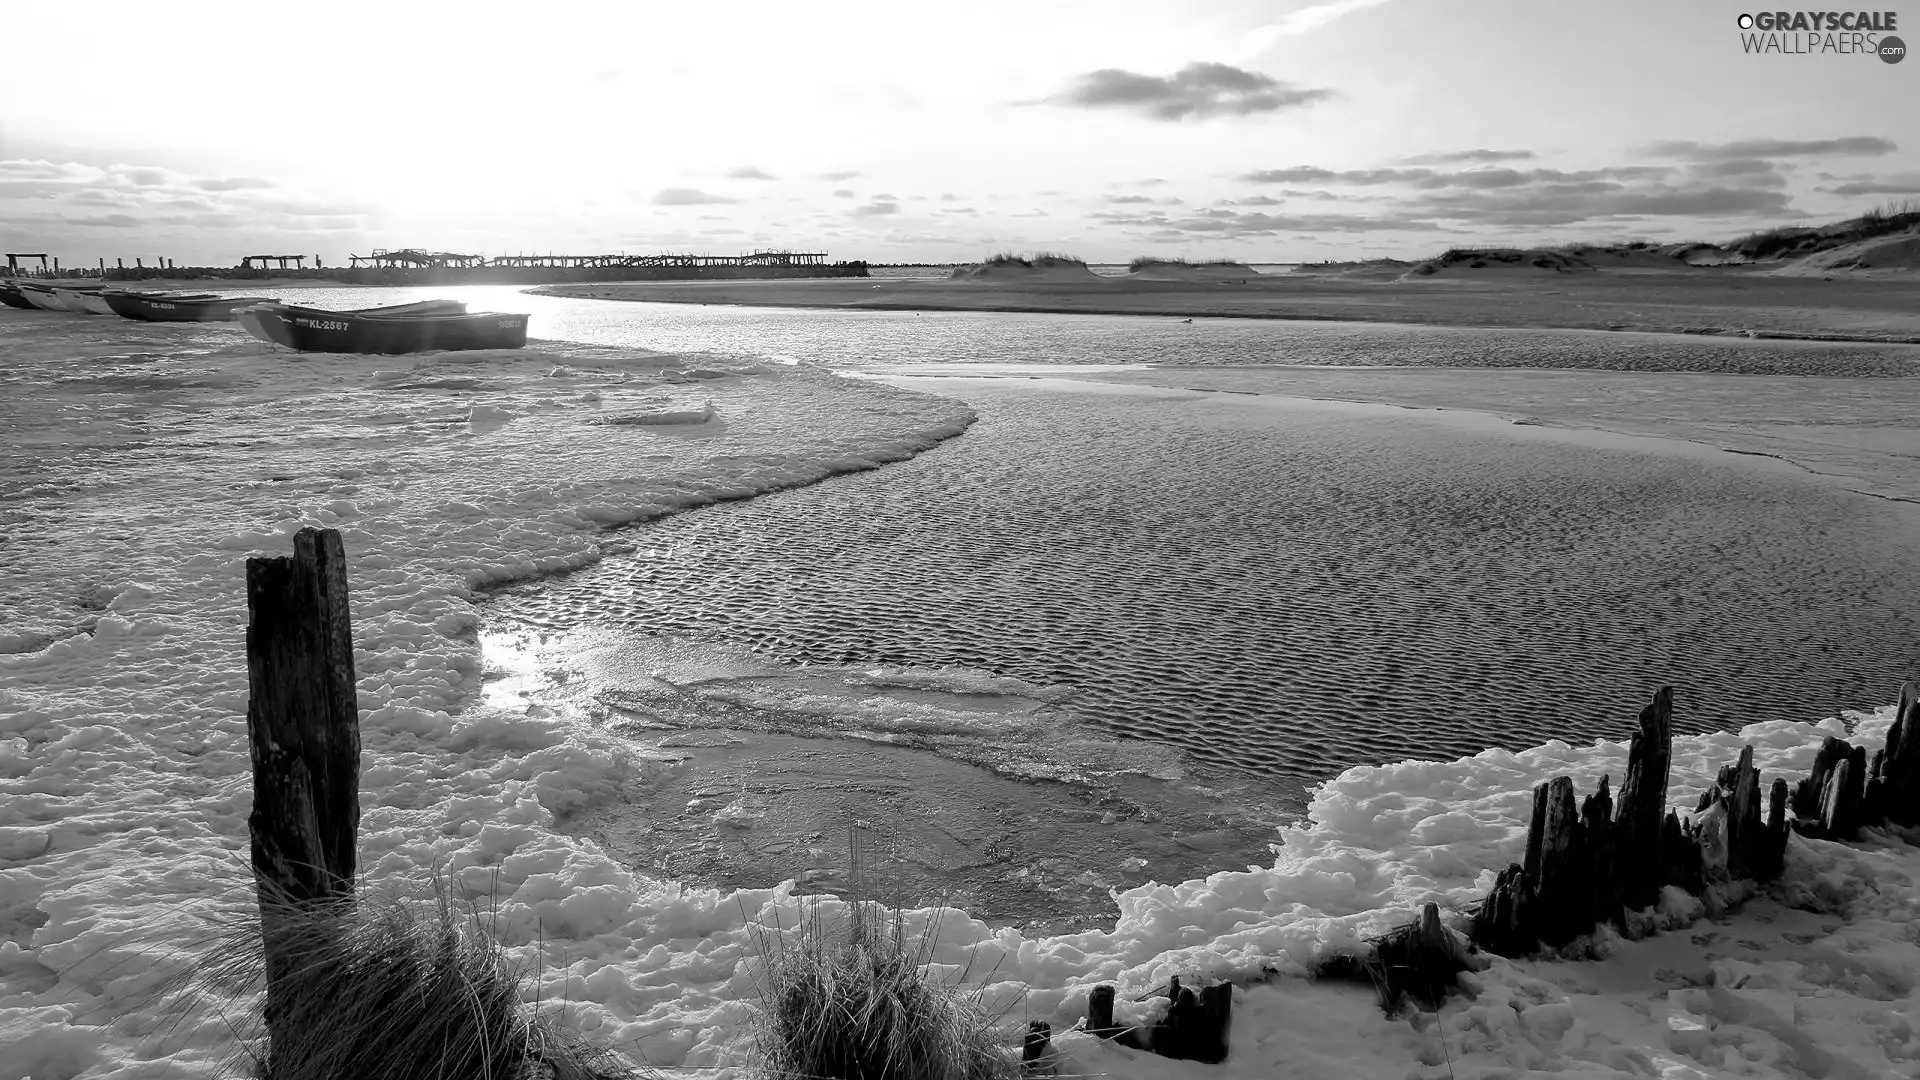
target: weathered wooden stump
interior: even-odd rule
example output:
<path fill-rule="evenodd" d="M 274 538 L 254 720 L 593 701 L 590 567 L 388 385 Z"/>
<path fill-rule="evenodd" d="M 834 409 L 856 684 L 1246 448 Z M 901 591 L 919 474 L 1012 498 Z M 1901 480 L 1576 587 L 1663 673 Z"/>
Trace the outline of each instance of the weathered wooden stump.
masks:
<path fill-rule="evenodd" d="M 1664 687 L 1644 710 L 1630 746 L 1628 776 L 1612 819 L 1607 777 L 1575 814 L 1572 781 L 1563 776 L 1537 786 L 1524 863 L 1501 871 L 1473 923 L 1472 938 L 1490 950 L 1508 955 L 1563 945 L 1605 923 L 1628 926 L 1627 914 L 1656 905 L 1662 888 L 1671 884 L 1698 895 L 1709 886 L 1739 880 L 1769 881 L 1782 871 L 1788 826 L 1788 802 L 1797 799 L 1804 805 L 1814 789 L 1804 784 L 1797 795 L 1779 778 L 1763 796 L 1751 746 L 1744 747 L 1738 760 L 1721 768 L 1715 785 L 1702 795 L 1692 820 L 1684 821 L 1665 806 L 1671 755 L 1671 691 Z M 1842 745 L 1823 748 L 1822 759 L 1831 766 L 1824 782 L 1843 806 L 1835 813 L 1843 820 L 1852 820 L 1863 789 L 1848 779 L 1859 757 Z"/>
<path fill-rule="evenodd" d="M 1051 1047 L 1050 1040 L 1050 1026 L 1046 1021 L 1032 1020 L 1024 1037 L 1022 1049 L 1022 1071 L 1029 1075 L 1046 1075 L 1052 1072 L 1049 1060 Z"/>
<path fill-rule="evenodd" d="M 1112 1015 L 1116 989 L 1110 984 L 1097 985 L 1089 993 L 1086 1031 L 1103 1039 L 1170 1058 L 1216 1063 L 1226 1060 L 1231 1020 L 1232 984 L 1222 983 L 1204 988 L 1196 994 L 1175 976 L 1170 979 L 1166 993 L 1171 1002 L 1163 1020 L 1148 1026 L 1124 1027 L 1116 1024 Z"/>
<path fill-rule="evenodd" d="M 359 800 L 358 781 L 360 746 L 344 548 L 338 531 L 307 528 L 296 533 L 292 557 L 248 558 L 246 567 L 249 622 L 246 636 L 249 676 L 248 725 L 254 785 L 249 828 L 261 919 L 267 988 L 266 1022 L 271 1037 L 285 1008 L 276 988 L 313 947 L 311 917 L 300 920 L 307 928 L 290 936 L 285 926 L 298 915 L 350 900 L 354 887 Z"/>
<path fill-rule="evenodd" d="M 1474 968 L 1460 940 L 1442 924 L 1437 904 L 1430 902 L 1423 907 L 1418 920 L 1394 930 L 1375 943 L 1375 954 L 1384 970 L 1381 1005 L 1390 1012 L 1395 1011 L 1404 999 L 1410 1000 L 1423 1009 L 1438 1009 L 1455 986 L 1458 974 Z"/>
<path fill-rule="evenodd" d="M 1920 824 L 1920 731 L 1915 730 L 1920 723 L 1920 699 L 1911 683 L 1903 685 L 1894 724 L 1889 730 L 1880 774 L 1884 787 L 1883 793 L 1887 819 L 1899 825 Z"/>
<path fill-rule="evenodd" d="M 1655 903 L 1661 887 L 1662 845 L 1666 836 L 1667 798 L 1671 761 L 1672 733 L 1672 687 L 1661 687 L 1640 713 L 1638 727 L 1630 740 L 1627 770 L 1622 786 L 1611 840 L 1623 857 L 1617 860 L 1619 901 L 1628 909 L 1637 910 Z"/>
<path fill-rule="evenodd" d="M 1212 1063 L 1224 1062 L 1228 1056 L 1231 1019 L 1232 989 L 1230 984 L 1220 983 L 1203 988 L 1197 994 L 1193 989 L 1181 986 L 1178 976 L 1170 980 L 1170 1006 L 1163 1021 L 1149 1029 L 1150 1050 L 1167 1058 Z"/>

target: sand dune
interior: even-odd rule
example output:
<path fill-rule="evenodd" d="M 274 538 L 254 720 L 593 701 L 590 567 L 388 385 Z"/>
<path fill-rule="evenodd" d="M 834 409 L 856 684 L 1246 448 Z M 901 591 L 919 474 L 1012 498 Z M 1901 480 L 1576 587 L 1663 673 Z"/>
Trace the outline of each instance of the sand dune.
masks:
<path fill-rule="evenodd" d="M 1826 276 L 1838 272 L 1861 271 L 1901 272 L 1912 273 L 1920 270 L 1920 228 L 1902 233 L 1871 238 L 1844 245 L 1797 259 L 1773 271 L 1777 276 Z"/>
<path fill-rule="evenodd" d="M 1005 255 L 997 255 L 983 262 L 955 268 L 949 275 L 949 280 L 979 282 L 1085 281 L 1099 277 L 1081 259 L 1043 253 L 1027 258 Z"/>

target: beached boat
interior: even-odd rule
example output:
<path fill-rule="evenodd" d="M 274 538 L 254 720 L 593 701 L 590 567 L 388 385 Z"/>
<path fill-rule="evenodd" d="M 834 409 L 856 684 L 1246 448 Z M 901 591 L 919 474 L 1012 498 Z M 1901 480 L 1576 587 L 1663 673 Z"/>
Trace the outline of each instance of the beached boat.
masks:
<path fill-rule="evenodd" d="M 18 286 L 23 297 L 33 306 L 41 310 L 63 312 L 67 310 L 65 304 L 56 295 L 52 287 L 36 282 L 19 282 Z"/>
<path fill-rule="evenodd" d="M 206 294 L 152 294 L 116 291 L 110 291 L 102 294 L 113 312 L 129 319 L 158 322 L 202 322 L 231 321 L 237 309 L 253 305 L 275 303 L 275 299 L 258 297 L 224 298 Z"/>
<path fill-rule="evenodd" d="M 250 306 L 235 312 L 235 319 L 250 335 L 270 343 L 298 349 L 291 331 L 291 324 L 285 320 L 274 320 L 270 323 L 262 318 L 262 312 L 298 313 L 305 316 L 324 319 L 343 314 L 362 316 L 414 316 L 466 314 L 466 303 L 453 300 L 429 300 L 404 304 L 362 309 L 352 309 L 342 312 L 275 303 Z"/>
<path fill-rule="evenodd" d="M 111 315 L 113 312 L 102 295 L 103 287 L 97 285 L 75 287 L 55 286 L 53 290 L 55 295 L 63 304 L 68 311 L 81 314 Z"/>
<path fill-rule="evenodd" d="M 30 310 L 39 310 L 22 293 L 18 285 L 12 282 L 0 282 L 0 304 L 15 308 Z"/>
<path fill-rule="evenodd" d="M 395 354 L 441 350 L 516 349 L 526 345 L 528 314 L 486 313 L 427 315 L 375 315 L 290 308 L 281 304 L 255 308 L 264 332 L 277 341 L 303 351 L 378 354 Z"/>

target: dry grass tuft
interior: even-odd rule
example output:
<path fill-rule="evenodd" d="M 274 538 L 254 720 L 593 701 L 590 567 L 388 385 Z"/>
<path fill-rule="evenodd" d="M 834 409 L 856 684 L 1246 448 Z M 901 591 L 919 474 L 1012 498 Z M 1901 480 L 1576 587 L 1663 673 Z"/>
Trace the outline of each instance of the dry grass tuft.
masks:
<path fill-rule="evenodd" d="M 839 903 L 822 898 L 806 903 L 795 928 L 755 926 L 755 947 L 762 964 L 756 981 L 762 1007 L 754 1036 L 754 1055 L 759 1073 L 772 1080 L 1008 1080 L 1022 1075 L 1017 1053 L 998 1031 L 1009 1008 L 990 1008 L 969 966 L 948 983 L 926 971 L 939 928 L 937 919 L 914 941 L 900 909 L 860 898 Z M 827 905 L 845 909 L 829 918 Z M 859 859 L 856 845 L 854 857 L 857 883 Z"/>
<path fill-rule="evenodd" d="M 642 1075 L 612 1050 L 596 1047 L 522 1000 L 522 987 L 535 971 L 500 950 L 488 919 L 470 904 L 455 900 L 437 876 L 428 896 L 407 897 L 392 890 L 373 890 L 322 905 L 275 904 L 264 922 L 286 961 L 275 963 L 273 987 L 265 999 L 275 1037 L 269 1041 L 258 1017 L 226 1017 L 240 1049 L 235 1063 L 274 1080 L 537 1080 L 611 1080 Z M 266 986 L 262 920 L 236 915 L 219 927 L 208 959 L 187 980 L 206 997 L 226 1001 Z"/>

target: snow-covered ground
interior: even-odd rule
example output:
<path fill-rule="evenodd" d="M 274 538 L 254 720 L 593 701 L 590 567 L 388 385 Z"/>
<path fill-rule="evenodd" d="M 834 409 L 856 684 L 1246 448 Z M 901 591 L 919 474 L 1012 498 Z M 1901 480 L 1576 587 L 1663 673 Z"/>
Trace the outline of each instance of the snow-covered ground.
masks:
<path fill-rule="evenodd" d="M 687 1076 L 723 1076 L 746 1061 L 755 924 L 795 925 L 801 900 L 792 886 L 727 893 L 645 878 L 552 824 L 678 756 L 611 735 L 579 711 L 482 699 L 476 604 L 489 584 L 588 564 L 621 540 L 603 527 L 898 460 L 966 429 L 968 410 L 938 397 L 794 366 L 539 343 L 525 352 L 362 358 L 265 353 L 226 328 L 116 327 L 112 341 L 34 315 L 0 330 L 0 560 L 0 1078 L 213 1076 L 231 1049 L 226 1023 L 170 983 L 205 957 L 207 919 L 244 908 L 249 775 L 245 728 L 244 559 L 288 552 L 291 533 L 308 524 L 340 528 L 348 549 L 363 735 L 361 864 L 370 887 L 444 874 L 495 917 L 507 946 L 541 963 L 538 993 L 592 1036 Z M 1169 975 L 1239 978 L 1232 1057 L 1225 1067 L 1185 1066 L 1065 1036 L 1063 1070 L 1124 1076 L 1483 1077 L 1520 1076 L 1916 1076 L 1916 853 L 1898 841 L 1853 848 L 1795 839 L 1784 880 L 1728 917 L 1670 898 L 1656 937 L 1598 942 L 1599 960 L 1505 963 L 1470 977 L 1478 994 L 1426 1017 L 1384 1019 L 1365 990 L 1302 979 L 1316 956 L 1408 919 L 1427 899 L 1457 913 L 1520 853 L 1532 784 L 1566 773 L 1584 790 L 1624 765 L 1623 745 L 1550 743 L 1525 752 L 1351 769 L 1317 790 L 1310 820 L 1278 835 L 1272 864 L 1118 892 L 1115 924 L 1036 938 L 946 909 L 910 912 L 911 924 L 937 927 L 936 972 L 987 971 L 1015 1029 L 1035 1017 L 1069 1029 L 1096 982 L 1118 983 L 1122 1018 Z M 1764 776 L 1803 773 L 1823 733 L 1881 738 L 1889 714 L 1810 723 L 1767 717 L 1741 733 L 1678 740 L 1671 799 L 1686 808 L 1748 739 Z"/>

